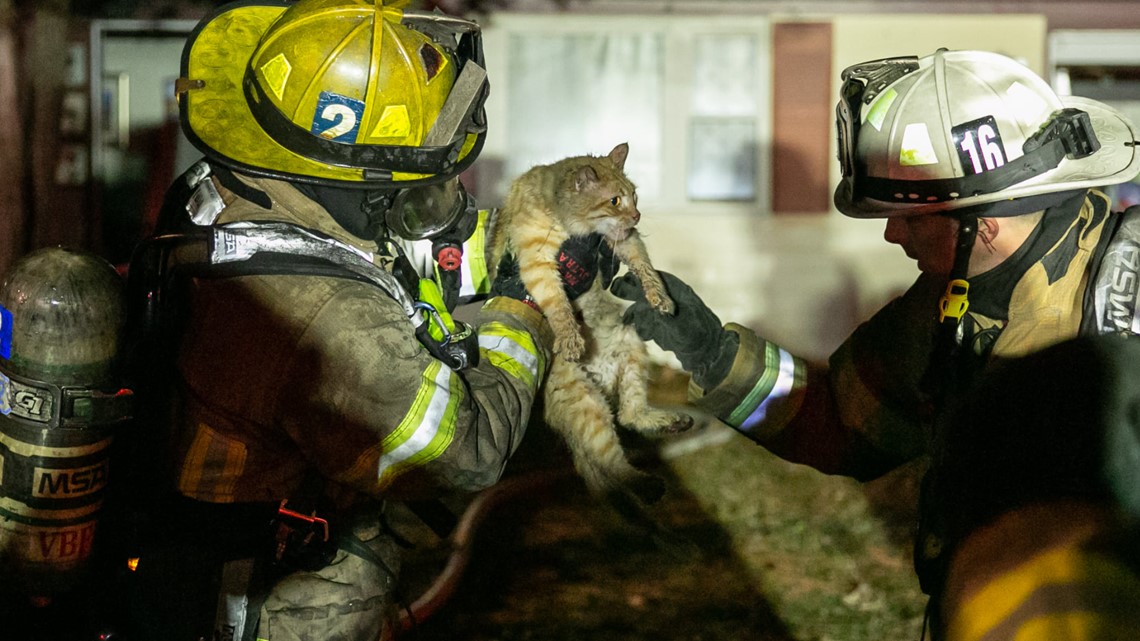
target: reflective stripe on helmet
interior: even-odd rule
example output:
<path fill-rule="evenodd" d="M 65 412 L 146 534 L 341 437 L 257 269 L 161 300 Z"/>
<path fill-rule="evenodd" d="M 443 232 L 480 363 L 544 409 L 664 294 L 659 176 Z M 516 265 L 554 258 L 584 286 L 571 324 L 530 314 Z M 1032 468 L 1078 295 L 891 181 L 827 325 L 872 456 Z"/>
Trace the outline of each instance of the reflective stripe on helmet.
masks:
<path fill-rule="evenodd" d="M 1023 146 L 1023 155 L 1015 160 L 1001 163 L 987 171 L 981 171 L 958 178 L 922 180 L 894 180 L 869 176 L 861 178 L 859 194 L 878 200 L 904 202 L 935 202 L 998 192 L 1056 168 L 1064 158 L 1083 158 L 1095 152 L 1100 146 L 1086 112 L 1075 109 L 1066 109 L 1056 112 L 1038 133 L 1028 139 Z"/>
<path fill-rule="evenodd" d="M 243 86 L 251 112 L 263 130 L 283 146 L 305 157 L 331 165 L 358 168 L 386 174 L 390 178 L 394 172 L 433 174 L 450 173 L 454 168 L 465 139 L 461 138 L 445 146 L 422 146 L 363 144 L 313 134 L 311 129 L 299 127 L 283 113 L 276 109 L 251 70 L 244 77 Z M 378 179 L 384 174 L 375 174 Z"/>

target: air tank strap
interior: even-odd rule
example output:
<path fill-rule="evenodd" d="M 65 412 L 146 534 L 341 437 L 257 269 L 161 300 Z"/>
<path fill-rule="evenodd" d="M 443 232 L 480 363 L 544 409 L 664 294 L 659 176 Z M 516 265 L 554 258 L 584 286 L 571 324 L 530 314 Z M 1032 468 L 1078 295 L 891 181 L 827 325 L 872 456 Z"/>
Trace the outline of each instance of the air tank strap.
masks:
<path fill-rule="evenodd" d="M 129 419 L 132 414 L 133 395 L 131 390 L 125 388 L 111 391 L 93 389 L 86 386 L 61 386 L 48 382 L 16 375 L 0 368 L 0 414 L 15 419 L 20 419 L 51 428 L 81 428 L 93 425 L 106 425 Z"/>
<path fill-rule="evenodd" d="M 180 271 L 190 276 L 213 277 L 277 274 L 310 275 L 351 278 L 377 286 L 401 306 L 421 343 L 436 357 L 457 370 L 476 364 L 478 359 L 477 337 L 470 328 L 456 321 L 444 322 L 446 310 L 413 297 L 399 277 L 373 262 L 373 255 L 325 235 L 289 223 L 244 221 L 196 229 L 183 233 L 159 236 L 148 240 L 133 261 L 144 271 L 157 272 L 157 276 L 139 297 L 155 304 L 163 298 L 158 291 L 172 271 Z M 158 317 L 155 309 L 142 313 L 143 318 Z"/>

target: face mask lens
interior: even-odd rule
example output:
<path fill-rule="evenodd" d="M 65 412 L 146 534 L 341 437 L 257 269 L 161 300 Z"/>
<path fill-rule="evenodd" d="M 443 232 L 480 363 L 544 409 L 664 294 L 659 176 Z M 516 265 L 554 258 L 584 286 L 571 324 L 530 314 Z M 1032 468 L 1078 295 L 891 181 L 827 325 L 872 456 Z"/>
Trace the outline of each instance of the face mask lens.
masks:
<path fill-rule="evenodd" d="M 454 179 L 440 184 L 409 188 L 398 192 L 391 207 L 386 215 L 386 223 L 392 232 L 408 240 L 417 240 L 430 237 L 446 231 L 453 225 L 465 208 L 465 200 L 459 181 Z"/>

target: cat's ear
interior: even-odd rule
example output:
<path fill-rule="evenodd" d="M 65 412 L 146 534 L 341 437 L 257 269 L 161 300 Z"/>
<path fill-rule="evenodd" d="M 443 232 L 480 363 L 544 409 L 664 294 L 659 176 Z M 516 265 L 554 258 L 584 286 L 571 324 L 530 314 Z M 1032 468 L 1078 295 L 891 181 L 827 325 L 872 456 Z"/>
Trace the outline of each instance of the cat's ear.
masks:
<path fill-rule="evenodd" d="M 584 187 L 591 185 L 599 181 L 599 177 L 595 170 L 592 166 L 586 165 L 578 169 L 575 179 L 575 187 L 576 191 L 582 191 Z"/>
<path fill-rule="evenodd" d="M 608 156 L 615 166 L 620 170 L 624 170 L 624 164 L 628 155 L 628 143 L 621 143 L 613 148 Z"/>

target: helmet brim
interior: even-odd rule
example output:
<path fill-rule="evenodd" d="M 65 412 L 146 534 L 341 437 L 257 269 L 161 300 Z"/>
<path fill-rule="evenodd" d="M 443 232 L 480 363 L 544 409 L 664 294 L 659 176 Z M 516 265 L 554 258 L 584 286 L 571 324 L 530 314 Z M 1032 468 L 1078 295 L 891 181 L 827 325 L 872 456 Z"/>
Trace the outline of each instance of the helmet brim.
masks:
<path fill-rule="evenodd" d="M 446 174 L 425 174 L 393 172 L 390 178 L 379 178 L 359 167 L 341 166 L 315 160 L 295 152 L 280 144 L 264 130 L 249 107 L 243 85 L 247 64 L 265 33 L 292 3 L 273 3 L 262 4 L 242 2 L 225 5 L 202 21 L 189 37 L 182 54 L 181 74 L 193 87 L 179 96 L 181 127 L 189 141 L 210 159 L 247 174 L 308 183 L 360 188 L 405 187 L 438 182 L 456 175 L 469 166 L 479 154 L 485 137 L 484 132 L 467 134 L 453 171 Z"/>
<path fill-rule="evenodd" d="M 1134 142 L 1138 139 L 1138 130 L 1124 115 L 1110 106 L 1097 101 L 1075 96 L 1059 97 L 1064 106 L 1079 109 L 1088 113 L 1095 133 L 1101 145 L 1100 149 L 1087 157 L 1074 159 L 1064 158 L 1055 168 L 1001 191 L 952 200 L 920 204 L 890 202 L 855 197 L 852 180 L 849 176 L 841 180 L 834 193 L 834 204 L 841 213 L 851 218 L 885 218 L 904 216 L 952 213 L 957 210 L 971 208 L 974 212 L 978 206 L 1028 197 L 1122 183 L 1132 179 L 1140 172 L 1140 152 Z"/>

